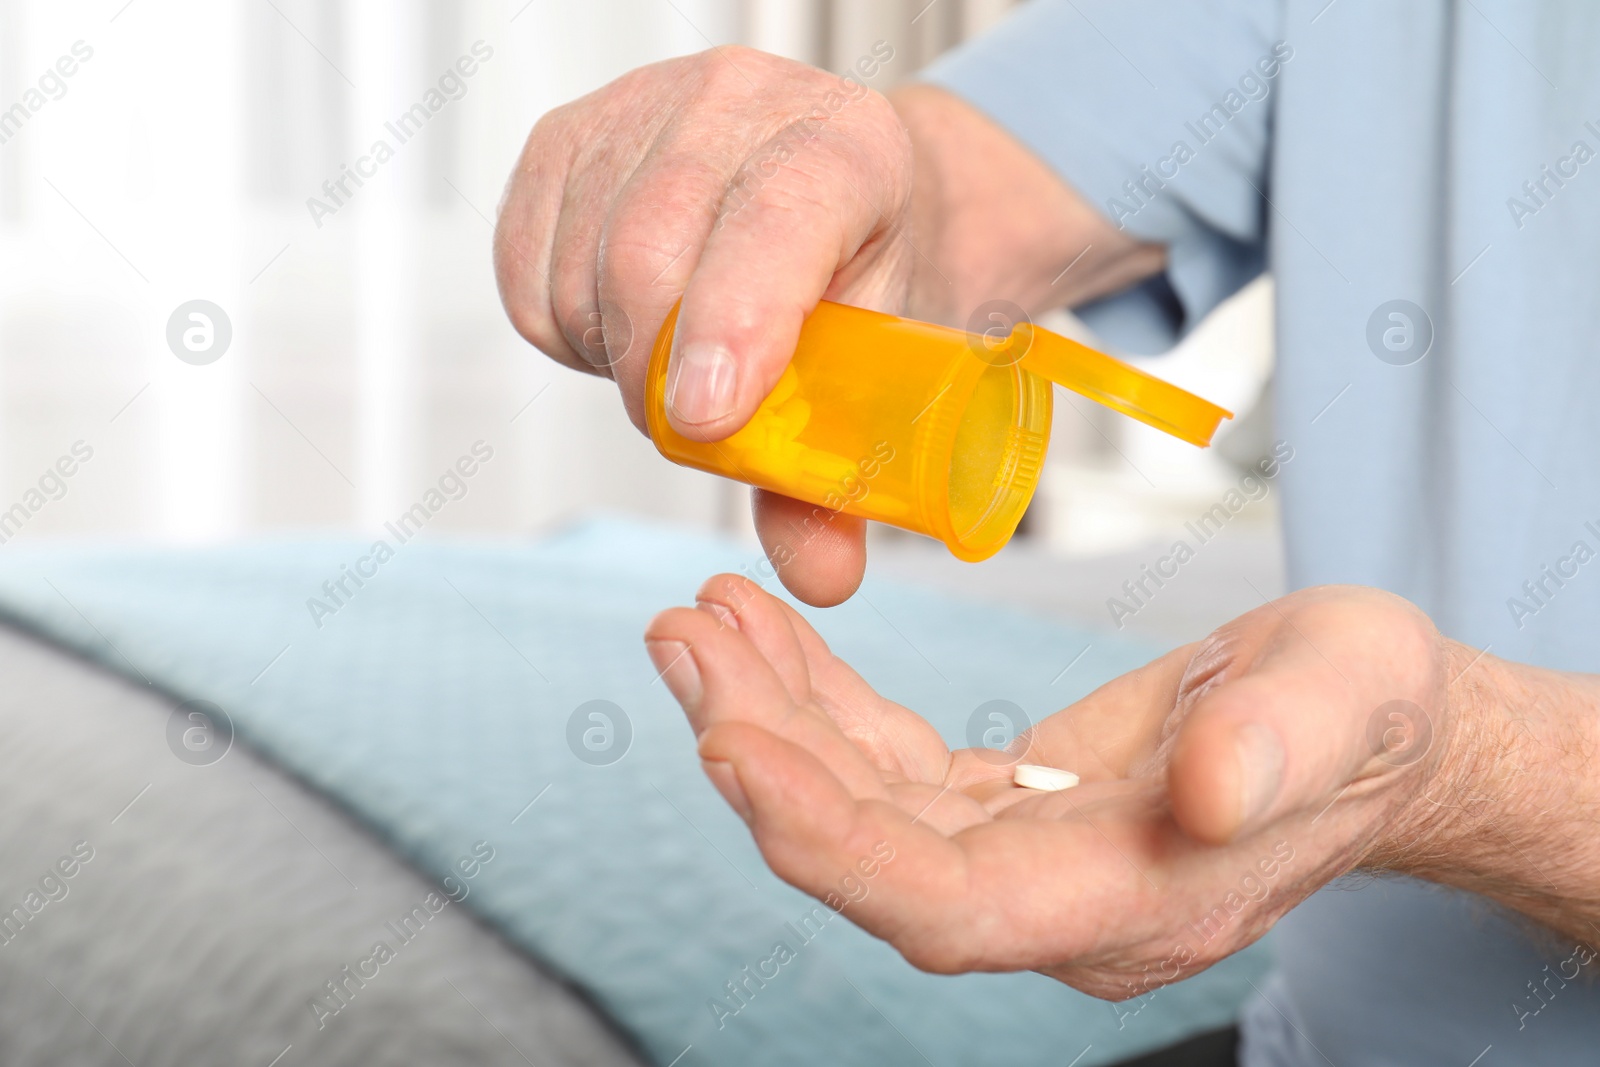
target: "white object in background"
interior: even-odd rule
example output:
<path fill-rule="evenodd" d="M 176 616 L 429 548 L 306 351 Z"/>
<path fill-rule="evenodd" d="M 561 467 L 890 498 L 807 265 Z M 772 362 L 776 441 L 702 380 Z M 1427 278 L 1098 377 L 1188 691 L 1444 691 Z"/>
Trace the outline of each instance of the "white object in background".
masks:
<path fill-rule="evenodd" d="M 1021 787 L 1041 791 L 1060 791 L 1078 786 L 1080 780 L 1078 775 L 1072 772 L 1040 765 L 1020 764 L 1014 768 L 1014 783 Z"/>
<path fill-rule="evenodd" d="M 1016 0 L 966 0 L 962 10 L 962 23 L 961 28 L 963 36 L 969 38 L 979 35 L 991 28 L 1005 17 L 1015 5 Z"/>
<path fill-rule="evenodd" d="M 877 74 L 863 80 L 871 88 L 882 92 L 910 74 L 915 61 L 914 30 L 908 20 L 907 9 L 898 5 L 863 4 L 856 0 L 834 0 L 831 10 L 829 55 L 824 66 L 838 73 L 854 72 L 862 60 L 880 60 Z M 882 62 L 882 44 L 893 49 L 893 59 Z"/>
<path fill-rule="evenodd" d="M 48 0 L 0 0 L 0 109 L 12 104 L 81 39 L 94 55 L 0 152 L 0 317 L 6 321 L 0 379 L 0 474 L 23 487 L 80 435 L 97 451 L 90 472 L 29 533 L 147 533 L 190 543 L 267 527 L 383 522 L 411 505 L 466 442 L 510 440 L 494 494 L 512 493 L 515 503 L 492 503 L 486 488 L 443 522 L 518 533 L 597 509 L 618 509 L 703 527 L 730 523 L 749 536 L 744 488 L 665 463 L 625 419 L 613 386 L 564 371 L 536 354 L 507 324 L 489 276 L 489 220 L 522 141 L 541 114 L 645 63 L 743 40 L 785 55 L 854 67 L 881 39 L 895 50 L 868 83 L 884 90 L 1012 0 L 610 0 L 597 4 L 485 0 L 275 0 L 271 3 L 65 4 Z M 434 120 L 317 227 L 306 200 L 360 159 L 456 57 L 481 38 L 496 54 Z M 228 316 L 231 346 L 203 351 L 223 321 L 183 306 L 204 299 Z M 173 351 L 165 329 L 176 311 L 180 352 Z M 548 382 L 549 392 L 508 422 Z"/>
<path fill-rule="evenodd" d="M 50 149 L 49 178 L 75 212 L 92 219 L 109 247 L 142 281 L 129 286 L 142 309 L 149 394 L 143 401 L 155 415 L 143 424 L 153 446 L 155 527 L 164 538 L 189 544 L 231 537 L 245 526 L 245 440 L 247 418 L 245 369 L 253 331 L 243 299 L 239 258 L 239 223 L 244 205 L 240 70 L 233 50 L 239 38 L 238 4 L 137 8 L 100 30 L 57 24 L 49 33 L 63 50 L 80 34 L 95 53 L 76 75 L 61 112 L 38 119 L 76 118 L 71 107 L 102 106 L 122 111 L 142 129 L 129 141 L 130 158 L 108 157 L 101 143 L 64 123 L 41 128 L 62 136 Z M 91 443 L 109 454 L 126 439 L 109 422 Z M 72 5 L 34 5 L 34 14 L 56 24 Z M 132 105 L 92 100 L 97 93 L 139 101 Z M 183 54 L 181 64 L 137 57 Z M 139 426 L 140 411 L 127 427 Z"/>
<path fill-rule="evenodd" d="M 754 48 L 814 65 L 821 61 L 823 19 L 818 0 L 751 0 L 749 11 L 749 43 Z"/>
<path fill-rule="evenodd" d="M 1175 537 L 1192 537 L 1183 527 L 1239 486 L 1242 474 L 1214 448 L 1200 449 L 1126 417 L 1106 411 L 1086 399 L 1058 390 L 1056 396 L 1057 438 L 1071 432 L 1067 447 L 1051 449 L 1035 505 L 1051 549 L 1069 556 L 1106 555 L 1150 544 L 1170 545 Z M 1262 277 L 1225 302 L 1172 351 L 1159 357 L 1123 357 L 1131 364 L 1227 408 L 1241 418 L 1257 401 L 1273 367 L 1272 282 Z M 1275 494 L 1253 499 L 1240 515 L 1243 522 L 1269 525 L 1277 520 Z M 1069 335 L 1096 343 L 1077 321 Z M 1225 440 L 1235 423 L 1223 422 L 1217 440 Z"/>
<path fill-rule="evenodd" d="M 355 334 L 358 374 L 354 484 L 359 525 L 375 532 L 407 508 L 418 490 L 416 443 L 424 430 L 418 380 L 420 371 L 417 256 L 420 179 L 427 163 L 420 145 L 404 142 L 393 148 L 394 157 L 356 187 L 349 207 L 356 230 Z M 423 13 L 417 0 L 356 0 L 348 6 L 346 31 L 352 97 L 350 155 L 339 162 L 361 166 L 359 149 L 381 138 L 391 143 L 400 140 L 387 126 L 419 100 L 436 75 L 422 64 Z M 406 128 L 411 137 L 439 136 L 438 130 Z"/>

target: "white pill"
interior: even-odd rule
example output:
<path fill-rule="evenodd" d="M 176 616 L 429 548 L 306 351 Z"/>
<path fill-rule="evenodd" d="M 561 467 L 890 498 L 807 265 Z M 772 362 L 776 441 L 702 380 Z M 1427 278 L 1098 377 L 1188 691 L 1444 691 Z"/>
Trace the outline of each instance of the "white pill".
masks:
<path fill-rule="evenodd" d="M 1072 772 L 1042 765 L 1020 764 L 1014 768 L 1014 781 L 1016 785 L 1030 789 L 1042 791 L 1060 791 L 1077 786 L 1080 780 L 1078 775 Z"/>

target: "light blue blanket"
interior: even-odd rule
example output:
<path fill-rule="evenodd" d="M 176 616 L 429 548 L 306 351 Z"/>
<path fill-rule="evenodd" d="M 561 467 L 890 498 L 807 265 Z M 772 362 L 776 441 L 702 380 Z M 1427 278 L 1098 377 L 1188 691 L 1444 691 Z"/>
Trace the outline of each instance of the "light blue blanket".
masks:
<path fill-rule="evenodd" d="M 916 973 L 891 949 L 837 918 L 806 942 L 792 931 L 814 903 L 769 874 L 742 824 L 702 777 L 687 724 L 646 658 L 639 635 L 656 610 L 689 600 L 704 577 L 756 563 L 752 551 L 678 531 L 600 520 L 537 543 L 393 543 L 394 557 L 361 563 L 371 546 L 353 541 L 279 541 L 195 551 L 93 546 L 9 547 L 0 556 L 0 613 L 135 680 L 226 709 L 242 739 L 334 798 L 423 870 L 442 879 L 473 842 L 487 840 L 498 855 L 474 880 L 466 903 L 520 946 L 588 991 L 661 1065 L 908 1065 L 1101 1064 L 1228 1020 L 1266 964 L 1256 948 L 1198 977 L 1116 1009 L 1035 974 L 940 977 Z M 1019 614 L 869 580 L 862 596 L 835 610 L 806 612 L 824 636 L 882 692 L 925 713 L 953 743 L 964 744 L 968 715 L 986 700 L 1012 700 L 1036 720 L 1158 651 Z M 795 950 L 773 979 L 732 1001 L 725 984 L 772 954 L 778 940 Z M 605 764 L 606 721 L 572 714 L 594 699 L 614 702 L 610 739 L 624 756 Z M 372 577 L 335 583 L 357 564 Z"/>

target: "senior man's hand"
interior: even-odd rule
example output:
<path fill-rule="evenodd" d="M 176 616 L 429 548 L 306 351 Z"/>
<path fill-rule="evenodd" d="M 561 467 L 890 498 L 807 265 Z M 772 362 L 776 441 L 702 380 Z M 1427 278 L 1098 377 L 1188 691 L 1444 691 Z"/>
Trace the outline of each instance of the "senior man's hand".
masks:
<path fill-rule="evenodd" d="M 674 302 L 683 297 L 665 391 L 668 419 L 691 440 L 721 440 L 741 428 L 780 377 L 795 347 L 802 321 L 821 298 L 963 326 L 980 303 L 1000 298 L 1037 311 L 1104 295 L 1160 268 L 1164 251 L 1121 232 L 1011 136 L 957 98 L 929 86 L 908 86 L 886 99 L 863 80 L 893 76 L 894 50 L 885 44 L 858 63 L 851 79 L 744 48 L 723 48 L 642 68 L 544 117 L 531 132 L 501 206 L 494 258 L 503 302 L 519 333 L 562 364 L 615 378 L 630 419 L 645 431 L 644 382 L 653 341 Z M 777 570 L 785 585 L 809 604 L 837 604 L 855 591 L 865 564 L 863 523 L 838 514 L 826 530 L 786 556 Z M 756 528 L 770 549 L 814 509 L 775 495 L 756 494 Z"/>
<path fill-rule="evenodd" d="M 724 575 L 707 582 L 696 609 L 672 609 L 655 618 L 645 637 L 652 657 L 689 716 L 708 777 L 745 820 L 775 873 L 821 899 L 836 893 L 844 875 L 870 869 L 869 891 L 844 912 L 922 968 L 939 972 L 1036 969 L 1099 997 L 1123 999 L 1196 972 L 1259 938 L 1282 914 L 1331 879 L 1356 867 L 1405 871 L 1487 892 L 1553 926 L 1579 932 L 1596 918 L 1592 774 L 1581 770 L 1593 728 L 1573 729 L 1554 698 L 1515 715 L 1487 693 L 1550 685 L 1594 719 L 1594 680 L 1529 671 L 1443 639 L 1423 613 L 1394 595 L 1359 587 L 1320 587 L 1276 600 L 1110 684 L 1034 727 L 1011 747 L 1014 760 L 1075 770 L 1083 784 L 1055 794 L 1019 789 L 991 751 L 951 751 L 923 718 L 875 694 L 792 609 L 743 578 Z M 1550 778 L 1570 774 L 1564 798 Z"/>
<path fill-rule="evenodd" d="M 670 423 L 691 440 L 721 440 L 741 427 L 776 383 L 793 352 L 804 317 L 822 297 L 898 313 L 905 309 L 914 247 L 897 235 L 909 224 L 913 147 L 892 106 L 879 94 L 815 68 L 746 49 L 721 49 L 640 69 L 544 117 L 530 135 L 501 211 L 495 258 L 503 300 L 517 330 L 558 362 L 614 377 L 631 420 L 645 431 L 644 380 L 653 341 L 673 303 L 682 297 L 665 394 Z M 865 564 L 861 522 L 841 515 L 787 578 L 812 602 L 838 602 L 855 590 Z M 762 504 L 774 529 L 793 515 L 781 500 Z"/>

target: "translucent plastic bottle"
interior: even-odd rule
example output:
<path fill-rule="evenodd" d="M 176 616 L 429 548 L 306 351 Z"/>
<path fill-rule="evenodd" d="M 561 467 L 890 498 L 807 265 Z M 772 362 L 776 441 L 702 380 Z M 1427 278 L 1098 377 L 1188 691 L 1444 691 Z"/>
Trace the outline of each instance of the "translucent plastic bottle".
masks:
<path fill-rule="evenodd" d="M 673 461 L 810 502 L 819 509 L 876 520 L 937 538 L 959 559 L 977 562 L 994 554 L 1009 541 L 1036 489 L 1050 434 L 1053 382 L 1203 447 L 1229 412 L 1113 358 L 1026 323 L 1001 336 L 980 335 L 824 301 L 805 320 L 793 359 L 771 393 L 744 427 L 722 442 L 694 442 L 673 431 L 666 418 L 665 380 L 678 311 L 675 307 L 656 338 L 647 375 L 646 407 L 651 437 L 661 453 Z"/>

